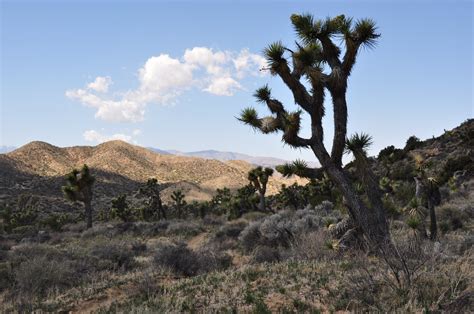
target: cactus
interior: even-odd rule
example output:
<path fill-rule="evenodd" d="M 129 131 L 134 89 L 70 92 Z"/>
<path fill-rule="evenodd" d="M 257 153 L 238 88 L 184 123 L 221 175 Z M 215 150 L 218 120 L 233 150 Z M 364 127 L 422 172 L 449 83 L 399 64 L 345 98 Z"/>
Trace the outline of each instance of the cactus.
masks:
<path fill-rule="evenodd" d="M 62 191 L 67 199 L 73 202 L 83 202 L 85 209 L 85 213 L 87 228 L 92 228 L 92 214 L 93 210 L 92 205 L 93 191 L 92 187 L 95 181 L 95 177 L 92 176 L 89 169 L 87 165 L 84 165 L 81 170 L 73 169 L 71 173 L 66 176 L 67 184 L 62 187 Z"/>

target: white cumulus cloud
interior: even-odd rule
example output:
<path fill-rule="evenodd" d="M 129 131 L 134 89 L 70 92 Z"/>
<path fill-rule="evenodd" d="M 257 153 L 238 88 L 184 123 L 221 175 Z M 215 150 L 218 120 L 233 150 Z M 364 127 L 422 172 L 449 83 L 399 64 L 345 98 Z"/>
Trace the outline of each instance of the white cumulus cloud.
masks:
<path fill-rule="evenodd" d="M 162 54 L 150 57 L 138 71 L 138 85 L 137 89 L 109 93 L 109 88 L 112 83 L 112 78 L 99 76 L 94 81 L 87 84 L 85 88 L 67 90 L 65 94 L 68 98 L 78 101 L 88 107 L 96 109 L 95 117 L 103 120 L 117 122 L 138 122 L 144 119 L 146 106 L 150 104 L 171 104 L 185 91 L 192 88 L 197 88 L 205 92 L 220 96 L 232 96 L 238 90 L 243 89 L 240 80 L 248 76 L 259 75 L 261 69 L 265 64 L 264 58 L 256 54 L 251 53 L 248 49 L 243 49 L 239 52 L 225 51 L 218 51 L 205 47 L 195 47 L 191 49 L 186 49 L 183 56 L 179 58 L 174 58 L 167 54 Z"/>
<path fill-rule="evenodd" d="M 135 137 L 141 134 L 141 131 L 137 129 L 133 131 L 131 135 L 130 135 L 119 133 L 111 135 L 106 135 L 99 132 L 95 130 L 88 130 L 83 133 L 83 137 L 86 141 L 96 143 L 101 143 L 112 140 L 120 140 L 131 143 L 136 143 Z"/>
<path fill-rule="evenodd" d="M 230 77 L 216 77 L 211 80 L 211 82 L 208 87 L 204 89 L 206 91 L 212 94 L 223 96 L 232 96 L 237 89 L 242 89 L 242 88 L 241 84 L 237 82 L 237 81 Z"/>
<path fill-rule="evenodd" d="M 111 77 L 107 76 L 108 77 L 101 77 L 99 76 L 92 82 L 87 85 L 88 89 L 91 89 L 95 91 L 104 93 L 108 91 L 109 86 L 112 84 L 112 80 Z"/>

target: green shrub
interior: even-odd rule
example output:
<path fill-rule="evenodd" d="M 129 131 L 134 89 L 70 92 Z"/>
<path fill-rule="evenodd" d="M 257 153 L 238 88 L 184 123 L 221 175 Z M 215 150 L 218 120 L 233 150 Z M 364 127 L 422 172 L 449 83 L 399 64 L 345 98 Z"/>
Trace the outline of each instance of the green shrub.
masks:
<path fill-rule="evenodd" d="M 112 200 L 111 213 L 112 218 L 118 218 L 124 222 L 128 222 L 132 221 L 136 218 L 135 216 L 136 212 L 130 208 L 128 203 L 126 199 L 126 196 L 127 195 L 123 194 Z"/>
<path fill-rule="evenodd" d="M 403 150 L 404 150 L 405 153 L 415 149 L 417 149 L 423 146 L 423 142 L 417 137 L 416 136 L 412 136 L 410 137 L 409 137 Z"/>
<path fill-rule="evenodd" d="M 460 155 L 462 156 L 453 157 L 449 158 L 444 165 L 442 171 L 438 177 L 438 182 L 440 185 L 446 183 L 453 175 L 455 171 L 462 170 L 474 170 L 474 162 L 469 155 Z"/>
<path fill-rule="evenodd" d="M 58 232 L 62 230 L 63 226 L 67 224 L 72 222 L 71 218 L 67 214 L 61 213 L 63 214 L 53 213 L 48 216 L 41 221 L 41 225 L 45 226 L 49 228 L 54 231 Z"/>

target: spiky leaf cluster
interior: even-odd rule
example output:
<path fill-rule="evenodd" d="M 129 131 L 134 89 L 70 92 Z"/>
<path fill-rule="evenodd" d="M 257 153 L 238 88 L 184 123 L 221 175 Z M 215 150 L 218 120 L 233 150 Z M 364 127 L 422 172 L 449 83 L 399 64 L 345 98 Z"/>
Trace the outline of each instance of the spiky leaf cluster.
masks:
<path fill-rule="evenodd" d="M 81 170 L 73 169 L 66 177 L 66 185 L 62 187 L 63 193 L 67 199 L 73 202 L 80 201 L 82 202 L 92 197 L 92 190 L 91 188 L 95 181 L 95 177 L 91 175 L 89 168 L 86 164 L 82 166 Z"/>
<path fill-rule="evenodd" d="M 274 170 L 271 168 L 267 168 L 269 167 L 264 168 L 260 166 L 257 167 L 249 171 L 248 175 L 248 179 L 253 186 L 258 190 L 261 191 L 265 190 L 269 179 L 273 174 Z"/>
<path fill-rule="evenodd" d="M 347 152 L 352 152 L 354 155 L 362 153 L 366 155 L 368 147 L 373 143 L 372 137 L 369 135 L 365 133 L 356 133 L 346 140 L 346 147 L 345 147 Z"/>

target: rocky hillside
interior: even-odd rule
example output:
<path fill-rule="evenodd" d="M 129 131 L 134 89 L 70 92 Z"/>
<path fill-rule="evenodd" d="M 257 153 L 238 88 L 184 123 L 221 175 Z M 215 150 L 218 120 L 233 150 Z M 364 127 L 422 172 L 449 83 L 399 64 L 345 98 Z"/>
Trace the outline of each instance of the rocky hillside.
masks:
<path fill-rule="evenodd" d="M 32 142 L 9 153 L 0 155 L 0 198 L 4 200 L 23 194 L 36 195 L 42 198 L 47 196 L 61 198 L 60 188 L 64 181 L 64 176 L 74 168 L 87 164 L 96 173 L 98 180 L 96 196 L 112 197 L 124 192 L 131 192 L 137 189 L 140 184 L 150 178 L 156 178 L 167 187 L 164 192 L 165 199 L 175 189 L 182 189 L 187 196 L 188 200 L 202 200 L 209 199 L 217 188 L 228 187 L 234 190 L 247 184 L 247 173 L 253 166 L 245 161 L 222 161 L 190 157 L 159 154 L 148 149 L 126 143 L 122 141 L 111 141 L 95 146 L 79 146 L 62 148 L 54 146 L 44 142 Z M 285 179 L 276 175 L 269 183 L 269 194 L 276 193 L 280 187 L 282 183 L 290 184 L 299 179 Z"/>

